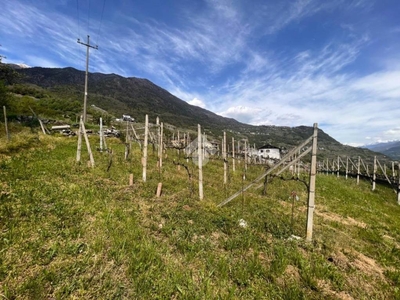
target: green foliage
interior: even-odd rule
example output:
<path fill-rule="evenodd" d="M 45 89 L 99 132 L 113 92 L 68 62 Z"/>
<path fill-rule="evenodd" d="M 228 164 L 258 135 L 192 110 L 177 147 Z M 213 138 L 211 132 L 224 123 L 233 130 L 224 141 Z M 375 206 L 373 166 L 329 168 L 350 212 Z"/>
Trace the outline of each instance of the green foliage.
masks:
<path fill-rule="evenodd" d="M 8 106 L 9 98 L 9 94 L 7 90 L 3 80 L 0 80 L 0 107 L 2 110 L 3 106 L 9 107 Z"/>

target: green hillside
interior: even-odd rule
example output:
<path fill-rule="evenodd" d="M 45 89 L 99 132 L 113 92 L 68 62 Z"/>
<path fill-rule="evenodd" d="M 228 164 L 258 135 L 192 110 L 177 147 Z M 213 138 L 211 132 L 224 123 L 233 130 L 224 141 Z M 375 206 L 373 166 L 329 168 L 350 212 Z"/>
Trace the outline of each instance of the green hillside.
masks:
<path fill-rule="evenodd" d="M 250 145 L 258 147 L 268 144 L 287 150 L 291 149 L 312 134 L 312 125 L 292 127 L 272 126 L 254 126 L 242 123 L 230 118 L 226 118 L 199 107 L 193 106 L 169 93 L 164 89 L 145 79 L 137 78 L 127 78 L 114 74 L 89 73 L 88 101 L 89 123 L 97 124 L 100 116 L 109 125 L 118 126 L 111 121 L 125 113 L 132 116 L 141 123 L 147 113 L 152 123 L 158 115 L 164 123 L 168 123 L 183 130 L 196 130 L 198 124 L 202 125 L 207 135 L 218 140 L 222 140 L 222 132 L 226 130 L 228 141 L 233 137 L 237 140 L 242 139 L 247 139 Z M 8 103 L 9 115 L 10 119 L 16 119 L 21 115 L 31 114 L 31 108 L 42 118 L 59 120 L 64 122 L 75 123 L 82 112 L 82 105 L 84 86 L 84 72 L 71 68 L 37 68 L 19 69 L 17 79 L 11 80 L 7 86 L 10 93 Z M 379 156 L 380 162 L 390 160 L 383 155 L 367 149 L 357 148 L 343 145 L 327 134 L 321 129 L 319 133 L 319 159 L 343 157 L 348 156 L 355 159 L 359 156 L 367 161 L 372 161 L 375 154 Z M 92 109 L 92 104 L 108 113 L 101 113 L 97 110 Z"/>
<path fill-rule="evenodd" d="M 141 154 L 138 144 L 133 144 L 128 160 L 124 159 L 125 145 L 115 138 L 106 140 L 112 152 L 94 152 L 95 168 L 89 168 L 86 163 L 88 156 L 82 151 L 82 164 L 75 163 L 77 137 L 47 136 L 27 131 L 13 135 L 11 142 L 7 142 L 2 132 L 0 138 L 0 296 L 5 299 L 400 299 L 400 270 L 400 209 L 392 189 L 379 185 L 373 193 L 369 181 L 363 181 L 357 186 L 355 180 L 326 175 L 317 175 L 314 223 L 314 240 L 310 243 L 304 242 L 307 191 L 305 185 L 299 181 L 286 181 L 276 178 L 269 182 L 266 197 L 258 190 L 252 189 L 222 208 L 216 208 L 217 204 L 263 172 L 264 166 L 250 165 L 243 183 L 243 163 L 237 163 L 236 173 L 230 168 L 229 184 L 224 187 L 222 161 L 214 159 L 204 166 L 204 201 L 199 201 L 197 195 L 197 167 L 179 156 L 176 149 L 166 149 L 162 172 L 158 172 L 156 152 L 149 151 L 147 183 L 142 181 Z M 175 166 L 174 160 L 186 165 L 193 176 L 193 191 L 185 168 Z M 162 195 L 157 199 L 155 192 L 159 181 L 163 184 Z M 94 136 L 90 138 L 93 150 L 98 143 L 98 137 Z M 297 192 L 299 200 L 292 203 L 291 192 Z M 129 174 L 133 174 L 134 185 L 128 186 Z M 238 226 L 241 219 L 247 223 L 246 227 Z M 307 182 L 307 173 L 300 176 Z M 291 238 L 292 234 L 303 238 Z"/>

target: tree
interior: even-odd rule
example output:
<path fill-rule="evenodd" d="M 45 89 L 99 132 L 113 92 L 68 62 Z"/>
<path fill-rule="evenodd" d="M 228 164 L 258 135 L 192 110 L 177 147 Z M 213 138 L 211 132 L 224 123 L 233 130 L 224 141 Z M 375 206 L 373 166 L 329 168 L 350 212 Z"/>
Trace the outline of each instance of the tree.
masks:
<path fill-rule="evenodd" d="M 0 63 L 0 81 L 4 81 L 2 82 L 6 85 L 10 85 L 16 83 L 20 78 L 21 80 L 22 75 L 6 64 Z"/>
<path fill-rule="evenodd" d="M 2 108 L 4 106 L 8 107 L 9 105 L 9 94 L 5 85 L 3 81 L 4 80 L 0 80 L 0 108 Z"/>

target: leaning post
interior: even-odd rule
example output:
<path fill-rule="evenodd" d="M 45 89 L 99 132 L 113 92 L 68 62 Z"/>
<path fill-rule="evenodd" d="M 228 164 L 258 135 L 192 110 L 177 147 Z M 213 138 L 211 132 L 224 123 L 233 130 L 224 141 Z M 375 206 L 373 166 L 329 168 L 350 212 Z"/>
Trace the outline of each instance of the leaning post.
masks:
<path fill-rule="evenodd" d="M 78 133 L 78 137 L 77 148 L 76 162 L 80 162 L 81 156 L 82 137 L 82 115 L 80 118 Z"/>
<path fill-rule="evenodd" d="M 315 192 L 316 170 L 316 165 L 317 147 L 318 125 L 317 123 L 314 123 L 314 128 L 312 148 L 312 153 L 310 173 L 309 192 L 308 202 L 307 217 L 306 240 L 310 242 L 312 240 L 313 230 L 313 216 L 315 205 Z"/>
<path fill-rule="evenodd" d="M 10 135 L 8 130 L 7 115 L 6 110 L 6 106 L 3 106 L 3 110 L 5 123 L 5 128 L 7 139 L 7 141 L 10 141 Z"/>

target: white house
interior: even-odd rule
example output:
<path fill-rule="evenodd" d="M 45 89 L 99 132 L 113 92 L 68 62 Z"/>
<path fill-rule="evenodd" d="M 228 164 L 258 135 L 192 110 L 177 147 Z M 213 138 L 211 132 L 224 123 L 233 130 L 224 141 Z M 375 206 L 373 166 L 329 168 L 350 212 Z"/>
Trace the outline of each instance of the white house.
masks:
<path fill-rule="evenodd" d="M 281 159 L 280 150 L 280 149 L 271 145 L 264 145 L 258 149 L 258 155 L 263 158 L 268 159 Z"/>

